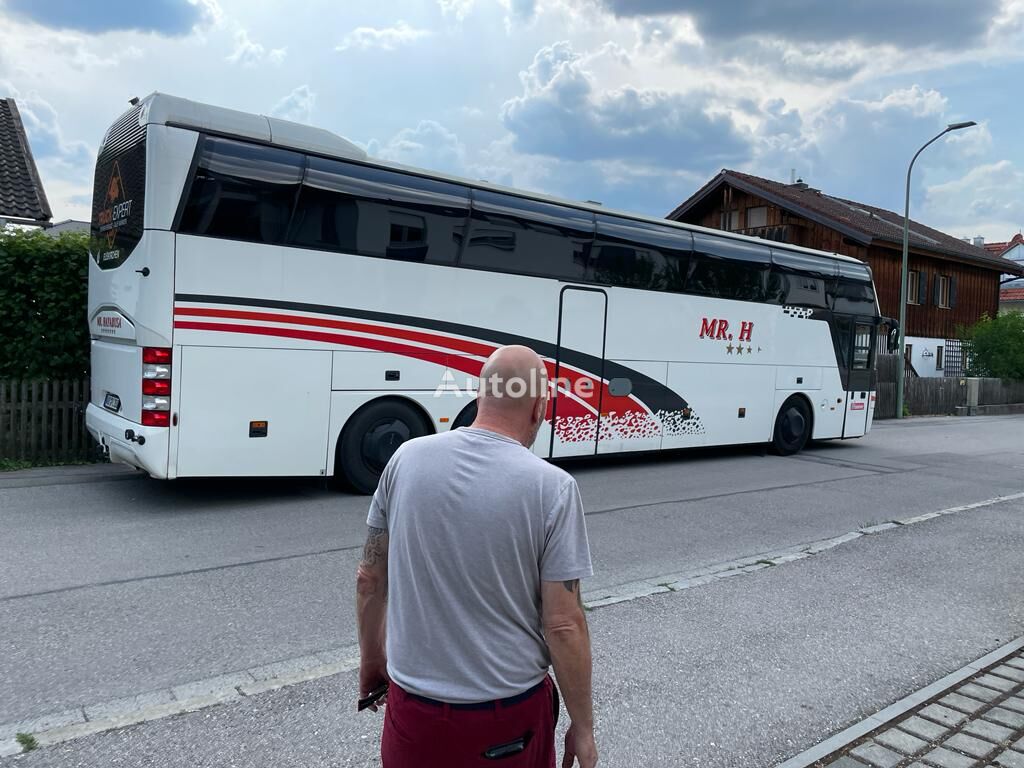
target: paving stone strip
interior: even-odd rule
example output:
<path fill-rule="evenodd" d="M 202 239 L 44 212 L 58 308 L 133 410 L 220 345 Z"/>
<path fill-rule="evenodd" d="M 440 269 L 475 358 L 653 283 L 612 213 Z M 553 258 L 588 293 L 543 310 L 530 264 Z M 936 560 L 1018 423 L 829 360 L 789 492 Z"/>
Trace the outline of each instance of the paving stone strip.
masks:
<path fill-rule="evenodd" d="M 1024 768 L 1024 664 L 1024 638 L 1009 644 L 960 671 L 890 707 L 785 763 L 779 768 L 980 768 L 985 765 L 1000 768 Z"/>

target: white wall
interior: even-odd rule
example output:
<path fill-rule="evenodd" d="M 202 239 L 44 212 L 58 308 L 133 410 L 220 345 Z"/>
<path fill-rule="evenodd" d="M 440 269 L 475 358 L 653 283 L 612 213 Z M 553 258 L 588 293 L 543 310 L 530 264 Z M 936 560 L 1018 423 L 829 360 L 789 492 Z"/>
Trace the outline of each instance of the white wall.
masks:
<path fill-rule="evenodd" d="M 937 347 L 945 347 L 945 340 L 941 339 L 906 336 L 906 344 L 912 347 L 910 358 L 912 364 L 920 377 L 941 377 L 945 375 L 943 369 L 936 369 L 937 355 Z M 945 368 L 945 354 L 943 354 L 943 365 Z"/>

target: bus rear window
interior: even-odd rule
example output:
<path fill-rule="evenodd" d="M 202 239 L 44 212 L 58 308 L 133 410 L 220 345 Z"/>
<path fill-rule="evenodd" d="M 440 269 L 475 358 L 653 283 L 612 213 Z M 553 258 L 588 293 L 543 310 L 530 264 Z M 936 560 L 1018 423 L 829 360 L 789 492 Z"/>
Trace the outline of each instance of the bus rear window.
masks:
<path fill-rule="evenodd" d="M 126 261 L 140 240 L 143 232 L 146 159 L 146 127 L 139 124 L 139 106 L 124 114 L 108 131 L 98 156 L 94 181 L 90 253 L 100 269 L 116 268 Z"/>

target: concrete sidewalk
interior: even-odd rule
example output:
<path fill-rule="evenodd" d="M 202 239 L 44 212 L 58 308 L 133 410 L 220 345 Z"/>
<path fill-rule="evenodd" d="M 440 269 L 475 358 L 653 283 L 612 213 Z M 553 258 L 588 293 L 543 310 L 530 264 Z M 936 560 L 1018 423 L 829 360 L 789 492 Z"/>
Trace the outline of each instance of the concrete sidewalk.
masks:
<path fill-rule="evenodd" d="M 89 464 L 77 464 L 37 467 L 0 473 L 0 489 L 74 484 L 79 483 L 103 482 L 146 477 L 145 473 L 125 465 L 101 462 Z"/>
<path fill-rule="evenodd" d="M 783 764 L 780 768 L 981 768 L 988 765 L 1003 768 L 1024 768 L 1024 649 L 1024 639 L 1015 641 L 972 664 L 890 706 Z"/>

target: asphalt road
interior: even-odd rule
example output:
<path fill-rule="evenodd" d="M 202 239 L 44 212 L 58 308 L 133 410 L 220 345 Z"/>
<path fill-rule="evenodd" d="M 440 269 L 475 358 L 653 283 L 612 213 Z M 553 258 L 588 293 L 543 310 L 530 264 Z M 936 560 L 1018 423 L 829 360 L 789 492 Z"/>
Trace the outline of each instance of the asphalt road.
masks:
<path fill-rule="evenodd" d="M 1024 633 L 1024 503 L 1010 502 L 858 540 L 813 558 L 681 592 L 602 608 L 590 613 L 599 669 L 596 681 L 604 765 L 770 765 Z M 9 722 L 353 643 L 352 576 L 364 535 L 365 500 L 302 482 L 215 482 L 164 484 L 140 478 L 58 485 L 0 480 L 0 722 Z M 1024 417 L 883 422 L 865 440 L 825 444 L 788 460 L 741 450 L 567 465 L 582 487 L 597 574 L 585 587 L 592 597 L 621 584 L 838 535 L 860 527 L 1024 490 Z M 340 675 L 197 713 L 73 742 L 22 759 L 26 765 L 334 765 L 373 765 L 378 721 L 351 713 L 352 675 Z"/>

